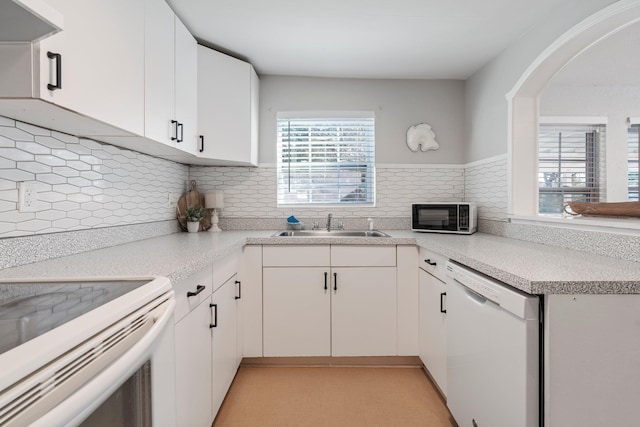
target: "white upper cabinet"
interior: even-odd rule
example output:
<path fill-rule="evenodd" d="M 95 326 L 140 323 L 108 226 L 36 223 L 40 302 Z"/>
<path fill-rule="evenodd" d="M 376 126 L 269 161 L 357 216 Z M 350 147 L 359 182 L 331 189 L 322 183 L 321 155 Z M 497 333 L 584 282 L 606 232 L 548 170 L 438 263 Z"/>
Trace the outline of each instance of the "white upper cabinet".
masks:
<path fill-rule="evenodd" d="M 197 44 L 195 40 L 164 0 L 146 0 L 145 31 L 145 104 L 144 137 L 195 155 L 197 139 Z"/>
<path fill-rule="evenodd" d="M 197 46 L 197 42 L 176 15 L 175 21 L 175 115 L 180 124 L 180 148 L 188 153 L 195 154 L 197 149 L 198 130 L 197 123 L 197 92 L 198 88 L 197 79 L 197 63 L 198 59 Z"/>
<path fill-rule="evenodd" d="M 97 0 L 89 2 L 81 0 L 47 0 L 46 4 L 64 16 L 64 30 L 35 44 L 5 45 L 0 46 L 0 71 L 4 77 L 0 87 L 0 98 L 4 98 L 0 104 L 0 114 L 39 125 L 82 135 L 125 135 L 129 133 L 142 134 L 144 122 L 144 24 L 144 2 L 121 0 Z M 15 55 L 17 50 L 21 50 L 20 62 L 13 62 L 9 50 Z M 64 108 L 56 110 L 55 104 Z"/>
<path fill-rule="evenodd" d="M 171 123 L 175 115 L 175 57 L 174 38 L 175 16 L 173 12 L 164 0 L 146 0 L 145 29 L 145 106 L 144 135 L 148 138 L 170 146 L 175 146 L 175 124 Z"/>
<path fill-rule="evenodd" d="M 259 80 L 252 65 L 203 46 L 198 46 L 198 127 L 201 138 L 198 155 L 201 161 L 196 163 L 209 164 L 258 166 L 258 108 Z"/>

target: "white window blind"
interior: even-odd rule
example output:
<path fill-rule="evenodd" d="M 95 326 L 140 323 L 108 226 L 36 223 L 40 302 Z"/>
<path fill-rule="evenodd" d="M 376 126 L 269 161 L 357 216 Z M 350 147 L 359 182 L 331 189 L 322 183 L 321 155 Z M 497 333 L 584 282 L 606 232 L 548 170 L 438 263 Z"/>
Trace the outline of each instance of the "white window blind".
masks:
<path fill-rule="evenodd" d="M 604 157 L 605 125 L 565 124 L 541 124 L 539 128 L 538 167 L 539 199 L 539 213 L 546 214 L 557 214 L 562 213 L 564 204 L 569 201 L 578 201 L 595 202 L 601 200 L 605 188 Z"/>
<path fill-rule="evenodd" d="M 352 114 L 320 114 L 312 115 L 304 113 L 279 113 L 277 120 L 277 200 L 279 205 L 294 204 L 362 204 L 373 205 L 375 200 L 375 119 L 372 112 Z"/>
<path fill-rule="evenodd" d="M 628 130 L 627 147 L 628 145 L 628 201 L 639 201 L 639 148 L 640 142 L 639 129 L 639 125 L 632 125 Z"/>

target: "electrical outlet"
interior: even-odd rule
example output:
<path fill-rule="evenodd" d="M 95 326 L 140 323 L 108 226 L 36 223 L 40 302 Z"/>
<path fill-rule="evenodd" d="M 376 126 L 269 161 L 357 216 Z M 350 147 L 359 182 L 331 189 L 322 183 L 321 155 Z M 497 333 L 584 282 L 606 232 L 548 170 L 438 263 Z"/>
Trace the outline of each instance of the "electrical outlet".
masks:
<path fill-rule="evenodd" d="M 175 208 L 177 204 L 178 200 L 178 194 L 176 193 L 169 192 L 168 195 L 167 199 L 167 203 L 168 207 Z"/>
<path fill-rule="evenodd" d="M 37 212 L 38 199 L 37 184 L 34 182 L 18 182 L 18 212 Z"/>

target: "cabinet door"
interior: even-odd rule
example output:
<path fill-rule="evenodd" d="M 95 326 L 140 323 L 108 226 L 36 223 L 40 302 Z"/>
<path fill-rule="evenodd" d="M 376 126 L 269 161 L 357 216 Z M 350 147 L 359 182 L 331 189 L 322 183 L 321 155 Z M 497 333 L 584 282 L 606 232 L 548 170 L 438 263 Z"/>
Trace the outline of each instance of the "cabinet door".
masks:
<path fill-rule="evenodd" d="M 174 39 L 175 15 L 164 0 L 145 0 L 145 77 L 144 83 L 145 93 L 145 122 L 144 135 L 148 138 L 173 147 L 175 142 L 171 138 L 175 136 L 175 126 L 171 123 L 175 115 L 175 54 Z"/>
<path fill-rule="evenodd" d="M 331 348 L 329 274 L 329 267 L 309 267 L 287 268 L 263 268 L 263 334 L 264 356 L 330 356 Z"/>
<path fill-rule="evenodd" d="M 446 309 L 446 301 L 443 295 L 446 291 L 446 285 L 435 277 L 420 269 L 420 286 L 419 290 L 420 310 L 419 333 L 420 357 L 442 392 L 446 397 L 447 385 L 446 379 L 447 365 L 446 337 L 445 320 L 446 314 L 441 312 Z"/>
<path fill-rule="evenodd" d="M 175 119 L 180 123 L 179 136 L 176 147 L 189 153 L 196 154 L 198 133 L 197 122 L 197 42 L 177 16 L 175 20 Z"/>
<path fill-rule="evenodd" d="M 345 267 L 332 269 L 332 297 L 331 306 L 332 328 L 332 356 L 389 356 L 397 354 L 397 312 L 396 289 L 396 267 Z"/>
<path fill-rule="evenodd" d="M 257 122 L 252 126 L 252 86 L 251 65 L 206 47 L 198 46 L 198 119 L 199 133 L 205 137 L 204 151 L 199 156 L 212 159 L 250 165 L 257 160 L 257 154 L 253 155 L 252 147 L 257 148 L 257 144 L 251 145 L 258 140 L 252 141 L 252 129 L 257 129 Z M 257 90 L 257 76 L 254 77 L 253 86 Z M 256 105 L 257 94 L 254 94 L 253 101 Z"/>
<path fill-rule="evenodd" d="M 144 127 L 144 24 L 144 3 L 139 1 L 121 0 L 46 0 L 46 2 L 64 16 L 64 31 L 42 40 L 39 44 L 39 96 L 44 99 L 87 116 L 137 134 L 142 134 Z M 46 57 L 49 51 L 61 55 L 62 74 L 61 78 L 62 88 L 57 90 L 49 90 L 46 85 L 55 83 L 57 78 L 55 60 Z"/>
<path fill-rule="evenodd" d="M 210 426 L 213 419 L 212 404 L 212 389 L 211 374 L 212 366 L 210 320 L 211 322 L 211 313 L 208 300 L 207 299 L 175 325 L 175 344 L 177 419 L 177 425 L 184 426 Z"/>
<path fill-rule="evenodd" d="M 211 328 L 212 374 L 210 378 L 213 385 L 212 407 L 214 416 L 219 409 L 237 371 L 237 312 L 235 275 L 214 292 L 211 299 L 214 320 L 212 324 L 216 326 Z"/>

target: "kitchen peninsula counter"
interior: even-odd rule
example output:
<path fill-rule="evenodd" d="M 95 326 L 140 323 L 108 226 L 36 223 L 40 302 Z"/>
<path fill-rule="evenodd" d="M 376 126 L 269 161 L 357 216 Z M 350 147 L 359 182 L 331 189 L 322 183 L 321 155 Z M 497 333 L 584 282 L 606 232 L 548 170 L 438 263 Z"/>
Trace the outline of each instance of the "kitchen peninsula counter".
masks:
<path fill-rule="evenodd" d="M 358 237 L 270 237 L 275 231 L 225 231 L 218 233 L 177 233 L 2 270 L 0 279 L 36 277 L 40 278 L 166 275 L 175 284 L 194 272 L 247 245 L 335 244 L 350 245 L 417 245 L 438 253 L 525 292 L 535 294 L 640 294 L 640 263 L 551 246 L 480 233 L 465 235 L 418 233 L 405 230 L 386 231 L 391 237 L 366 238 Z"/>

